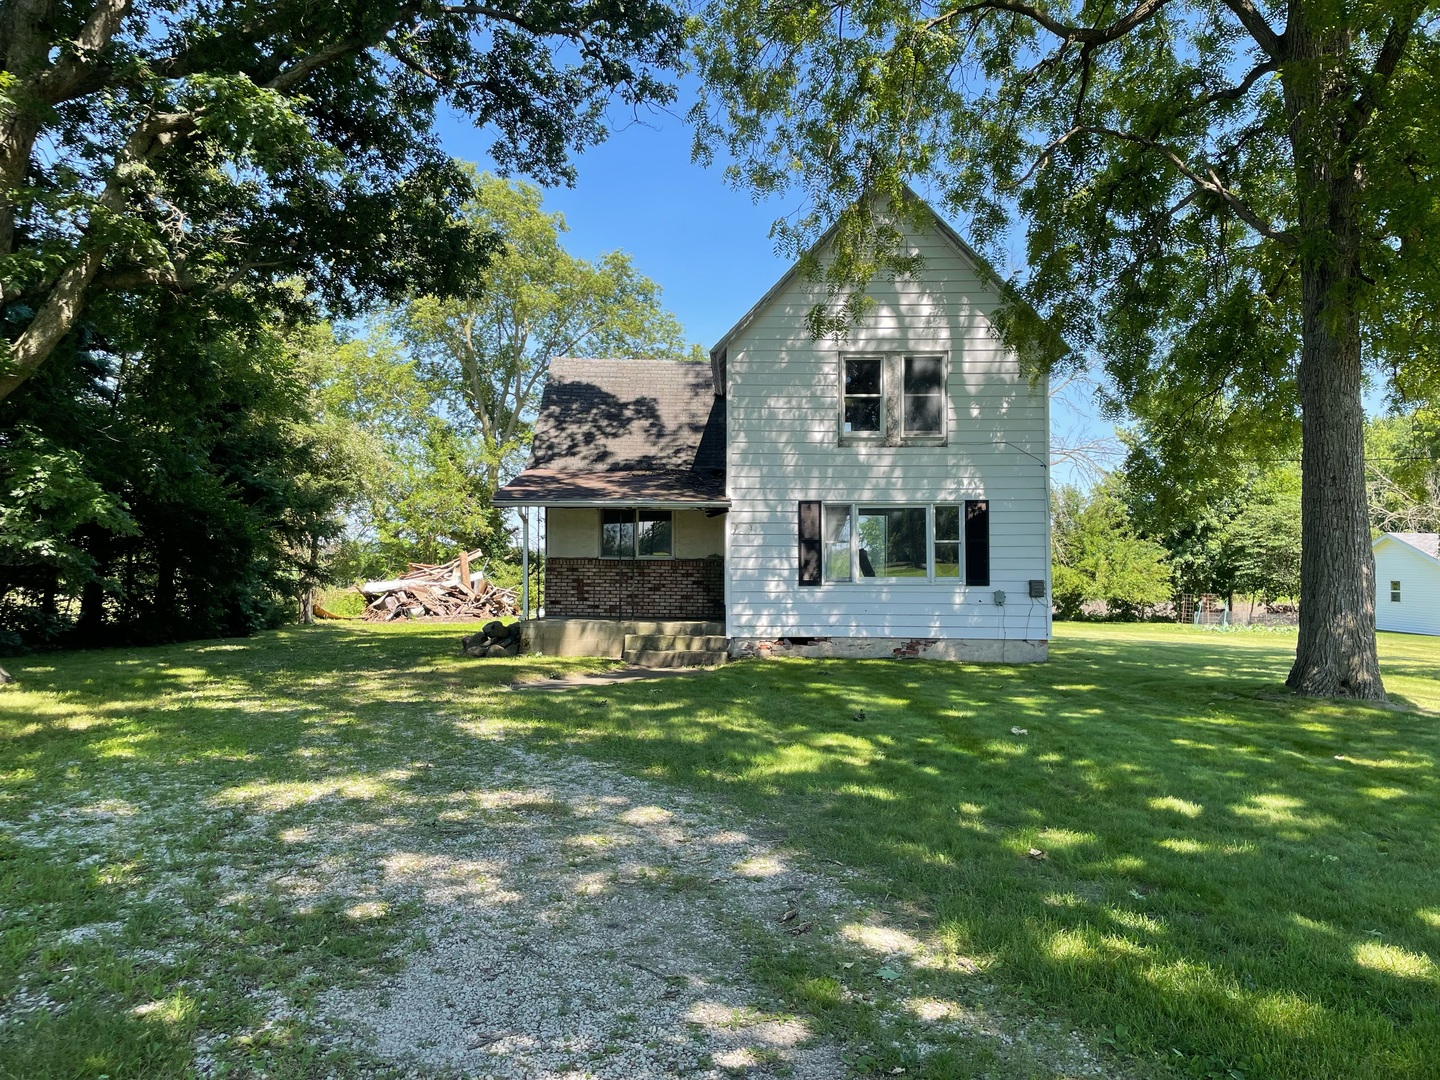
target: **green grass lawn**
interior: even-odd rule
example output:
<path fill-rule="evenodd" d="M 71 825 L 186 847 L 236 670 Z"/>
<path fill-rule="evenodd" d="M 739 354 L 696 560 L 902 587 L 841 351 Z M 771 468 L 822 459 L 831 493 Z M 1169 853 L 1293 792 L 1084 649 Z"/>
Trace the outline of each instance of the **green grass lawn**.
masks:
<path fill-rule="evenodd" d="M 840 863 L 1004 993 L 1011 1006 L 1076 1027 L 1140 1075 L 1315 1078 L 1440 1077 L 1440 640 L 1382 634 L 1380 655 L 1395 708 L 1292 699 L 1283 688 L 1294 636 L 1170 627 L 1060 625 L 1049 664 L 1006 667 L 882 661 L 754 661 L 669 680 L 542 694 L 504 692 L 510 678 L 600 667 L 599 661 L 472 661 L 457 656 L 459 628 L 321 626 L 272 632 L 251 640 L 6 660 L 20 685 L 0 689 L 0 1007 L 0 1077 L 179 1076 L 193 1063 L 193 1038 L 256 1006 L 255 989 L 382 976 L 395 929 L 320 912 L 303 923 L 261 905 L 214 936 L 213 948 L 229 950 L 228 981 L 205 980 L 165 950 L 178 937 L 163 902 L 136 901 L 167 866 L 202 864 L 220 846 L 260 862 L 279 850 L 273 835 L 229 836 L 226 814 L 176 820 L 119 858 L 94 831 L 44 848 L 25 839 L 56 816 L 109 804 L 115 814 L 175 784 L 210 793 L 256 785 L 311 784 L 356 800 L 394 798 L 407 781 L 379 782 L 375 771 L 417 754 L 460 759 L 473 751 L 475 723 L 546 753 L 593 756 L 779 825 L 799 858 Z M 779 999 L 843 1035 L 862 1007 L 841 997 L 832 968 L 789 954 L 759 957 L 756 973 Z M 278 1076 L 344 1072 L 345 1061 L 315 1057 L 299 1034 L 274 1031 L 254 1044 L 255 1066 Z M 107 922 L 160 957 L 149 964 L 118 958 L 85 938 L 55 945 L 57 932 Z M 914 1063 L 908 1076 L 961 1076 L 960 1065 L 942 1056 Z M 946 992 L 964 1003 L 976 978 L 958 967 Z M 66 1007 L 23 1010 L 36 993 Z"/>

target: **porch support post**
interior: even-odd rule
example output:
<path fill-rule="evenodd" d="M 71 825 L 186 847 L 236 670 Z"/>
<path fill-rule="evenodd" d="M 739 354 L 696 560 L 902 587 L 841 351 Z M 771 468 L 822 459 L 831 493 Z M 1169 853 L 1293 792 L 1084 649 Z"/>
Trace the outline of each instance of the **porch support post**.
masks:
<path fill-rule="evenodd" d="M 530 617 L 529 562 L 529 548 L 530 544 L 529 527 L 529 506 L 520 507 L 522 524 L 522 615 L 527 621 Z"/>

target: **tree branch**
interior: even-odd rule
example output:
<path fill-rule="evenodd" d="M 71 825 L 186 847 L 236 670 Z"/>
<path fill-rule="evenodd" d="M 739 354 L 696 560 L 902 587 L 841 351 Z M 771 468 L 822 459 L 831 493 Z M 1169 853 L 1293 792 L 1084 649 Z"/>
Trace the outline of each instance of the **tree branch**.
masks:
<path fill-rule="evenodd" d="M 1087 132 L 1089 129 L 1083 126 L 1075 126 L 1053 141 L 1045 146 L 1027 171 L 1016 182 L 1017 187 L 1027 182 L 1049 159 L 1050 155 L 1076 135 Z"/>
<path fill-rule="evenodd" d="M 599 20 L 573 27 L 545 26 L 527 19 L 519 13 L 506 11 L 484 4 L 460 4 L 446 6 L 441 9 L 445 14 L 479 16 L 500 22 L 505 22 L 536 36 L 557 36 L 578 39 Z"/>
<path fill-rule="evenodd" d="M 58 61 L 36 81 L 34 91 L 41 100 L 53 104 L 67 99 L 96 66 L 95 61 L 98 54 L 111 41 L 130 9 L 130 0 L 98 0 L 80 32 L 62 51 Z"/>
<path fill-rule="evenodd" d="M 1250 0 L 1222 0 L 1225 4 L 1237 17 L 1248 33 L 1265 54 L 1273 60 L 1282 60 L 1285 43 L 1282 35 L 1277 34 Z"/>
<path fill-rule="evenodd" d="M 195 278 L 187 272 L 173 264 L 165 267 L 132 266 L 117 268 L 97 273 L 91 283 L 91 291 L 126 291 L 148 286 L 159 286 L 182 292 L 191 292 L 199 285 Z"/>
<path fill-rule="evenodd" d="M 926 30 L 951 22 L 968 14 L 985 11 L 1009 12 L 1029 19 L 1063 40 L 1095 46 L 1116 40 L 1150 19 L 1164 7 L 1168 0 L 1143 0 L 1130 13 L 1114 23 L 1100 27 L 1086 27 L 1067 24 L 1020 0 L 978 0 L 978 2 L 959 7 L 930 19 L 923 25 Z"/>
<path fill-rule="evenodd" d="M 1244 221 L 1263 236 L 1292 247 L 1299 242 L 1293 233 L 1274 227 L 1231 190 L 1226 187 L 1212 168 L 1208 170 L 1208 176 L 1202 176 L 1172 149 L 1156 140 L 1110 128 L 1087 126 L 1081 130 L 1130 142 L 1159 152 L 1184 176 L 1201 189 L 1217 195 Z"/>
<path fill-rule="evenodd" d="M 260 84 L 263 88 L 286 92 L 315 70 L 328 64 L 350 53 L 361 51 L 378 43 L 381 37 L 353 36 L 336 42 L 310 53 L 266 82 Z"/>
<path fill-rule="evenodd" d="M 34 373 L 73 326 L 83 308 L 86 295 L 108 252 L 109 244 L 92 243 L 87 247 L 83 239 L 78 257 L 64 269 L 24 331 L 8 345 L 0 372 L 0 401 L 5 399 Z M 178 138 L 195 130 L 196 113 L 160 113 L 141 123 L 127 141 L 96 203 L 96 208 L 114 213 L 122 210 L 143 167 Z"/>
<path fill-rule="evenodd" d="M 1404 19 L 1397 18 L 1391 23 L 1376 59 L 1374 67 L 1355 103 L 1356 129 L 1363 127 L 1378 106 L 1381 95 L 1388 85 L 1408 45 L 1418 11 L 1412 8 L 1412 13 L 1407 12 Z"/>
<path fill-rule="evenodd" d="M 1209 105 L 1225 101 L 1233 101 L 1242 98 L 1254 85 L 1264 75 L 1278 71 L 1279 63 L 1273 60 L 1268 60 L 1257 65 L 1237 84 L 1202 96 L 1189 103 L 1177 113 L 1178 117 L 1190 115 Z"/>

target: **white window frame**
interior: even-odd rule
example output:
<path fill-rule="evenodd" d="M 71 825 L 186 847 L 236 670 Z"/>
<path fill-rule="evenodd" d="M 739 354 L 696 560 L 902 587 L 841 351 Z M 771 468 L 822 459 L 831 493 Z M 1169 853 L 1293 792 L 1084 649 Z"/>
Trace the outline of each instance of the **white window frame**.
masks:
<path fill-rule="evenodd" d="M 949 391 L 951 368 L 949 350 L 912 349 L 884 351 L 862 350 L 839 352 L 836 369 L 837 405 L 837 427 L 840 445 L 934 446 L 947 444 L 949 432 L 950 397 Z M 910 359 L 939 359 L 941 366 L 941 427 L 939 432 L 909 432 L 905 431 L 904 372 L 905 360 Z M 881 360 L 881 429 L 877 432 L 845 432 L 845 366 L 849 360 Z"/>
<path fill-rule="evenodd" d="M 890 367 L 886 353 L 855 352 L 841 354 L 839 369 L 839 428 L 842 440 L 848 443 L 883 443 L 887 436 L 887 416 L 891 394 L 889 385 Z M 872 432 L 846 432 L 845 427 L 845 407 L 848 396 L 845 391 L 846 362 L 858 360 L 876 361 L 880 364 L 879 430 Z"/>
<path fill-rule="evenodd" d="M 822 501 L 821 512 L 822 562 L 822 584 L 835 586 L 896 585 L 910 587 L 917 586 L 952 585 L 965 588 L 964 498 L 926 503 L 879 501 Z M 924 578 L 900 576 L 862 576 L 859 571 L 859 551 L 860 545 L 859 516 L 861 505 L 868 509 L 889 510 L 924 510 L 926 518 L 926 574 Z M 955 577 L 937 577 L 935 571 L 936 507 L 956 507 L 959 517 L 959 536 L 955 542 L 958 559 Z M 827 535 L 827 516 L 834 507 L 844 507 L 850 515 L 850 577 L 842 579 L 829 576 L 829 542 L 824 539 Z"/>
<path fill-rule="evenodd" d="M 1401 595 L 1401 582 L 1398 580 L 1390 580 L 1390 602 L 1395 603 L 1402 602 Z"/>

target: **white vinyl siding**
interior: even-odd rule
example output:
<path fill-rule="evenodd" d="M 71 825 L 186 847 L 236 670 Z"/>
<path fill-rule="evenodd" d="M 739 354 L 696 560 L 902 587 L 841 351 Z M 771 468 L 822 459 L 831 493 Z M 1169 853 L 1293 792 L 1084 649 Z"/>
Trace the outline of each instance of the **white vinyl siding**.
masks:
<path fill-rule="evenodd" d="M 1440 635 L 1440 563 L 1399 540 L 1389 537 L 1380 537 L 1375 544 L 1377 596 L 1376 601 L 1376 626 L 1378 630 L 1434 635 Z M 1400 601 L 1392 601 L 1391 582 L 1400 583 Z"/>
<path fill-rule="evenodd" d="M 831 636 L 1048 639 L 1048 401 L 1043 383 L 1034 388 L 993 332 L 988 317 L 998 300 L 962 253 L 936 229 L 914 238 L 926 265 L 917 277 L 872 284 L 873 312 L 843 341 L 810 339 L 803 318 L 824 290 L 797 277 L 728 344 L 727 359 L 728 489 L 732 504 L 727 527 L 728 633 L 738 637 Z M 802 588 L 797 583 L 797 504 L 803 500 L 862 506 L 962 504 L 968 499 L 989 500 L 990 585 L 966 588 L 962 577 L 936 581 L 855 580 Z M 871 441 L 838 445 L 837 418 L 842 412 L 842 356 L 894 355 L 945 356 L 945 445 L 884 446 Z M 1028 599 L 1028 580 L 1046 580 L 1047 600 Z M 993 603 L 996 589 L 1008 595 L 1003 609 Z"/>

